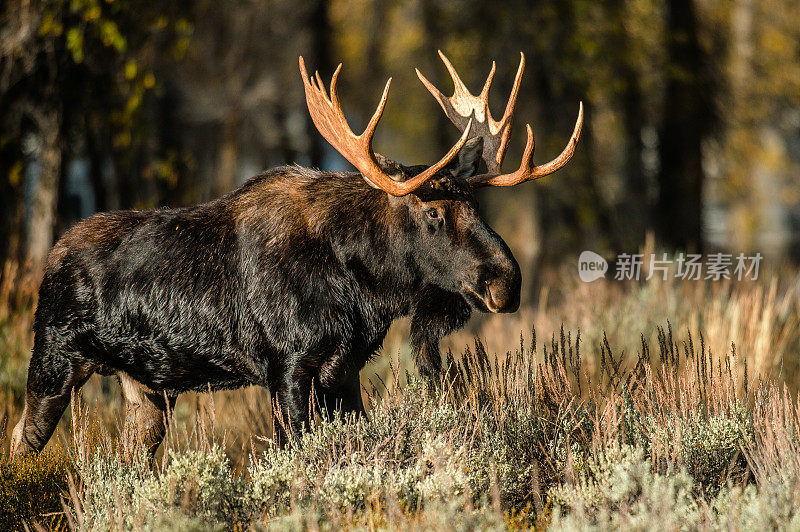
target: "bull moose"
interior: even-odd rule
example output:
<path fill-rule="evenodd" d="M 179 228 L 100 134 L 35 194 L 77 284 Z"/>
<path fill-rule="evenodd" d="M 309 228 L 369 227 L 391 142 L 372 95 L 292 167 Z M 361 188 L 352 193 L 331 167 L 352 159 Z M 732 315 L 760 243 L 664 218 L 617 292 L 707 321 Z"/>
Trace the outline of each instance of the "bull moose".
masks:
<path fill-rule="evenodd" d="M 557 171 L 573 156 L 583 122 L 582 103 L 571 139 L 559 157 L 541 166 L 533 165 L 534 137 L 529 124 L 522 164 L 512 173 L 501 172 L 525 61 L 523 53 L 504 115 L 497 122 L 487 107 L 494 65 L 479 96 L 471 95 L 446 57 L 439 53 L 455 84 L 454 96 L 446 97 L 417 70 L 418 77 L 463 135 L 444 157 L 432 166 L 404 166 L 372 151 L 372 138 L 386 102 L 391 79 L 387 82 L 377 108 L 362 135 L 355 135 L 347 123 L 335 90 L 341 63 L 333 75 L 328 94 L 320 77 L 308 77 L 302 56 L 299 61 L 310 117 L 321 134 L 358 172 L 328 172 L 287 165 L 264 172 L 228 194 L 211 202 L 184 208 L 99 213 L 75 225 L 60 238 L 49 255 L 39 293 L 24 411 L 11 439 L 15 454 L 42 450 L 69 403 L 72 391 L 80 388 L 93 373 L 118 376 L 128 405 L 129 421 L 152 452 L 165 435 L 166 412 L 181 392 L 236 388 L 254 384 L 267 387 L 294 431 L 308 424 L 311 400 L 326 410 L 364 413 L 358 372 L 379 349 L 392 321 L 410 315 L 410 342 L 421 375 L 436 378 L 441 368 L 438 340 L 464 325 L 473 309 L 483 312 L 515 312 L 519 305 L 522 273 L 510 249 L 480 215 L 474 192 L 480 186 L 513 186 Z M 480 159 L 485 160 L 486 172 L 478 174 Z"/>

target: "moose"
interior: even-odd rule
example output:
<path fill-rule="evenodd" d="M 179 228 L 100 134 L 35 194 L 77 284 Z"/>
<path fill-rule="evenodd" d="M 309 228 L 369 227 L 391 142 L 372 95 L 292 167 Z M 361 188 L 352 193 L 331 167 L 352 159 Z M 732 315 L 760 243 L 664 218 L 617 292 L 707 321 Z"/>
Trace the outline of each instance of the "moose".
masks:
<path fill-rule="evenodd" d="M 420 80 L 463 134 L 445 156 L 432 166 L 405 166 L 372 151 L 372 138 L 387 101 L 390 79 L 363 134 L 355 135 L 346 120 L 335 89 L 342 64 L 338 65 L 327 92 L 319 74 L 309 77 L 302 57 L 298 58 L 310 117 L 320 134 L 358 171 L 328 172 L 290 165 L 268 170 L 215 201 L 184 208 L 99 213 L 75 225 L 60 238 L 49 255 L 39 292 L 23 416 L 12 433 L 12 453 L 40 452 L 50 438 L 72 395 L 94 373 L 119 376 L 127 407 L 127 420 L 153 453 L 165 435 L 168 410 L 181 392 L 230 389 L 251 385 L 265 386 L 294 434 L 310 424 L 310 403 L 330 414 L 335 410 L 365 414 L 358 372 L 377 353 L 393 320 L 410 316 L 410 342 L 420 374 L 435 380 L 441 371 L 439 339 L 464 325 L 473 310 L 496 313 L 517 311 L 520 301 L 521 271 L 511 251 L 480 215 L 474 191 L 483 186 L 511 186 L 554 173 L 573 156 L 583 123 L 582 103 L 570 141 L 559 156 L 542 166 L 533 164 L 534 138 L 529 124 L 522 163 L 514 173 L 501 173 L 526 57 L 522 56 L 502 119 L 494 120 L 487 105 L 495 64 L 478 96 L 471 95 L 447 58 L 439 53 L 454 82 L 454 94 L 447 98 L 417 70 Z M 487 171 L 478 173 L 482 157 Z"/>

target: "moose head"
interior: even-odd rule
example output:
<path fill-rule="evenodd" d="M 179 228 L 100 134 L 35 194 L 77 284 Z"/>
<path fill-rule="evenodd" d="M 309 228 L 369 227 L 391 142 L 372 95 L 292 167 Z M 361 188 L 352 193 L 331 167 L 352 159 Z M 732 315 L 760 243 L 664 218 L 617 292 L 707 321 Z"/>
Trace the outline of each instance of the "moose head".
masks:
<path fill-rule="evenodd" d="M 583 119 L 582 102 L 571 138 L 559 156 L 544 165 L 533 164 L 534 138 L 530 125 L 526 123 L 527 141 L 520 167 L 512 173 L 502 173 L 501 169 L 511 130 L 513 115 L 525 65 L 525 57 L 522 53 L 511 93 L 501 120 L 494 119 L 489 108 L 489 92 L 495 72 L 494 63 L 479 96 L 471 94 L 446 56 L 438 51 L 454 83 L 454 95 L 446 97 L 416 69 L 417 76 L 463 135 L 441 160 L 431 166 L 403 166 L 374 152 L 372 146 L 373 136 L 386 104 L 391 78 L 387 82 L 377 108 L 363 133 L 355 135 L 346 120 L 335 89 L 342 64 L 334 71 L 328 95 L 318 71 L 313 78 L 308 75 L 303 58 L 299 62 L 310 116 L 321 135 L 358 170 L 369 185 L 386 193 L 394 207 L 408 213 L 410 246 L 416 267 L 424 273 L 427 281 L 446 291 L 460 294 L 474 309 L 485 312 L 514 312 L 519 307 L 521 279 L 519 266 L 505 242 L 493 231 L 479 213 L 474 191 L 482 186 L 511 186 L 548 175 L 563 167 L 573 155 L 580 136 Z M 485 161 L 487 172 L 478 174 L 480 157 Z"/>

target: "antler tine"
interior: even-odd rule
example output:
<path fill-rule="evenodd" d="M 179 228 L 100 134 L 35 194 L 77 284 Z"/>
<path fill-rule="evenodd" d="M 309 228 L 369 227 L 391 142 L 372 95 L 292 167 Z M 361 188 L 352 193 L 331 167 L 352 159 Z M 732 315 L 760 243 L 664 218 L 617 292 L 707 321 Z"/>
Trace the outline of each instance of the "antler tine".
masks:
<path fill-rule="evenodd" d="M 439 55 L 450 75 L 454 84 L 454 96 L 459 95 L 472 96 L 455 69 L 447 57 L 443 53 L 441 50 L 437 50 Z"/>
<path fill-rule="evenodd" d="M 447 97 L 440 91 L 415 67 L 415 71 L 419 79 L 434 97 L 447 116 L 450 117 L 451 110 L 447 107 L 449 103 Z M 450 119 L 455 123 L 455 118 Z"/>
<path fill-rule="evenodd" d="M 338 66 L 331 80 L 330 95 L 326 94 L 325 86 L 318 72 L 312 77 L 308 76 L 302 55 L 299 62 L 309 113 L 314 124 L 320 133 L 334 148 L 360 171 L 364 179 L 372 186 L 395 196 L 401 196 L 411 193 L 431 178 L 454 158 L 467 140 L 471 123 L 471 119 L 459 140 L 441 160 L 421 173 L 403 182 L 396 181 L 384 172 L 376 160 L 372 147 L 372 140 L 377 124 L 381 117 L 387 100 L 391 79 L 388 80 L 377 108 L 362 134 L 355 135 L 347 122 L 336 92 L 336 85 L 342 65 Z"/>
<path fill-rule="evenodd" d="M 582 129 L 584 112 L 583 107 L 583 103 L 579 101 L 579 112 L 573 132 L 567 144 L 560 154 L 554 159 L 547 163 L 538 166 L 534 166 L 530 177 L 526 179 L 535 179 L 553 173 L 563 167 L 573 156 L 579 140 Z M 532 164 L 532 154 L 527 160 Z"/>
<path fill-rule="evenodd" d="M 494 76 L 496 69 L 496 64 L 493 60 L 491 69 L 483 88 L 479 96 L 479 98 L 483 103 L 485 107 L 487 115 L 487 118 L 491 116 L 488 105 L 489 97 L 489 90 L 491 86 Z"/>
<path fill-rule="evenodd" d="M 317 89 L 328 102 L 331 103 L 331 101 L 328 95 L 323 82 L 319 73 L 319 71 L 315 71 L 315 80 Z"/>
<path fill-rule="evenodd" d="M 530 124 L 526 124 L 527 140 L 521 163 L 519 168 L 515 173 L 498 175 L 489 173 L 472 177 L 469 181 L 473 186 L 512 186 L 530 180 L 536 179 L 554 173 L 565 165 L 574 154 L 581 133 L 583 122 L 583 106 L 582 101 L 579 105 L 579 112 L 573 132 L 566 146 L 556 158 L 547 163 L 537 166 L 532 162 L 535 144 L 534 135 Z"/>
<path fill-rule="evenodd" d="M 387 81 L 377 108 L 361 136 L 367 136 L 369 143 L 369 147 L 371 148 L 374 132 L 383 112 L 387 101 L 389 88 L 391 84 L 392 78 L 390 77 Z"/>
<path fill-rule="evenodd" d="M 342 67 L 342 62 L 337 67 L 332 76 L 330 86 L 330 97 L 328 100 L 335 108 L 338 112 L 338 113 L 343 115 L 341 104 L 338 97 L 336 90 L 336 86 L 338 81 L 338 77 Z M 323 94 L 325 94 L 324 86 L 320 79 L 320 86 Z M 316 73 L 318 79 L 320 78 L 318 70 Z"/>
<path fill-rule="evenodd" d="M 506 134 L 501 137 L 501 141 L 495 157 L 495 161 L 497 165 L 496 169 L 498 170 L 502 164 L 508 145 L 515 107 L 521 84 L 522 77 L 525 66 L 525 58 L 524 53 L 520 52 L 520 61 L 512 89 L 503 116 L 498 124 L 500 129 L 505 129 Z"/>
<path fill-rule="evenodd" d="M 499 123 L 505 123 L 506 120 L 512 118 L 520 88 L 525 65 L 525 58 L 524 53 L 520 52 L 520 61 L 510 96 L 509 97 L 503 117 Z"/>
<path fill-rule="evenodd" d="M 438 102 L 448 117 L 460 130 L 464 131 L 468 120 L 472 117 L 475 130 L 472 135 L 484 138 L 483 158 L 490 172 L 498 172 L 502 164 L 511 127 L 511 120 L 524 68 L 524 54 L 521 59 L 512 91 L 503 116 L 499 122 L 492 117 L 489 107 L 489 92 L 496 70 L 496 65 L 494 61 L 489 74 L 479 95 L 474 97 L 463 83 L 448 58 L 439 50 L 439 56 L 453 79 L 454 87 L 453 95 L 447 98 L 417 70 L 417 74 L 420 80 Z"/>

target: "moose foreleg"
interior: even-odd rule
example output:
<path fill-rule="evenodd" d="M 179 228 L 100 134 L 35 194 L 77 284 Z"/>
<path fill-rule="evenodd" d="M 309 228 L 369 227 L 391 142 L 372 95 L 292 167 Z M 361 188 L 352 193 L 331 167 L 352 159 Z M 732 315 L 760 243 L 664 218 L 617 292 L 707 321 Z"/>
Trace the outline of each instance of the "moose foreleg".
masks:
<path fill-rule="evenodd" d="M 366 416 L 366 411 L 363 404 L 359 374 L 357 370 L 347 374 L 338 376 L 334 379 L 326 379 L 324 374 L 315 383 L 315 399 L 319 408 L 327 414 L 328 419 L 332 419 L 336 410 L 344 414 L 353 413 L 360 416 Z"/>
<path fill-rule="evenodd" d="M 25 406 L 22 417 L 12 433 L 11 442 L 11 456 L 19 456 L 32 452 L 39 452 L 47 443 L 55 429 L 60 418 L 70 402 L 72 392 L 78 390 L 86 381 L 93 372 L 93 367 L 87 362 L 66 355 L 56 350 L 50 350 L 36 343 L 28 372 Z"/>
<path fill-rule="evenodd" d="M 292 441 L 299 441 L 300 433 L 309 428 L 309 408 L 311 404 L 311 377 L 308 368 L 296 367 L 287 370 L 283 377 L 277 384 L 270 388 L 273 406 L 273 423 L 276 439 L 282 444 Z"/>

